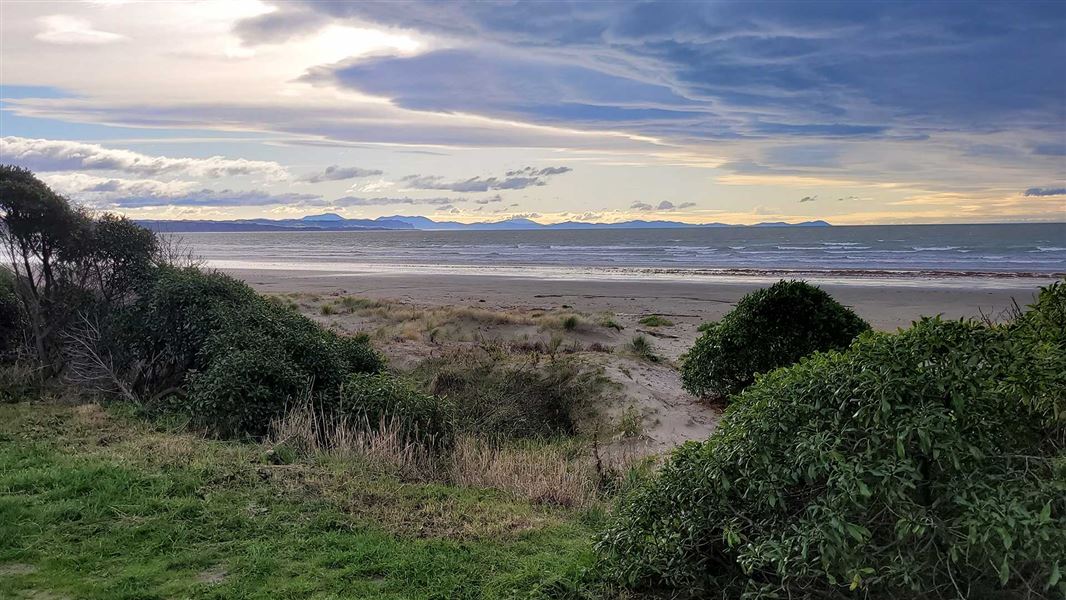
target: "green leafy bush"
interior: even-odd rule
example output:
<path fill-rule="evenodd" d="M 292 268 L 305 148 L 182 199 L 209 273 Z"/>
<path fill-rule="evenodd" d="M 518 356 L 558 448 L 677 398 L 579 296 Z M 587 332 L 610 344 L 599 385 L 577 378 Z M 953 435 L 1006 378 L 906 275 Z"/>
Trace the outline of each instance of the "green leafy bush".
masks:
<path fill-rule="evenodd" d="M 594 373 L 586 371 L 569 359 L 531 360 L 517 362 L 502 353 L 475 351 L 462 351 L 426 360 L 414 374 L 425 382 L 429 391 L 446 399 L 453 407 L 456 427 L 463 432 L 491 438 L 506 439 L 548 437 L 576 433 L 581 415 L 602 386 L 602 380 Z"/>
<path fill-rule="evenodd" d="M 335 400 L 343 383 L 351 373 L 374 372 L 383 368 L 383 362 L 364 337 L 346 338 L 335 334 L 294 311 L 258 295 L 245 284 L 221 273 L 205 273 L 196 269 L 163 267 L 127 314 L 119 342 L 112 344 L 130 349 L 123 357 L 128 368 L 137 373 L 137 383 L 148 397 L 177 392 L 169 407 L 179 406 L 190 414 L 194 422 L 222 436 L 265 433 L 271 419 L 281 414 L 288 403 L 309 386 L 328 405 Z"/>
<path fill-rule="evenodd" d="M 371 374 L 352 374 L 342 387 L 335 409 L 338 414 L 361 421 L 371 428 L 392 422 L 398 423 L 407 435 L 414 439 L 437 446 L 449 446 L 454 440 L 454 431 L 450 406 L 447 402 L 415 389 L 402 380 L 384 373 Z"/>
<path fill-rule="evenodd" d="M 719 322 L 701 327 L 704 332 L 684 358 L 682 364 L 682 377 L 685 388 L 694 394 L 702 396 L 727 397 L 740 391 L 752 383 L 757 374 L 792 364 L 813 352 L 846 348 L 859 333 L 870 329 L 868 324 L 821 289 L 799 281 L 781 281 L 771 286 L 748 294 Z"/>
<path fill-rule="evenodd" d="M 706 443 L 681 446 L 653 481 L 627 498 L 598 544 L 608 577 L 627 586 L 699 597 L 778 598 L 958 598 L 1062 597 L 1066 587 L 1060 577 L 1066 551 L 1066 441 L 1063 424 L 1045 400 L 1063 401 L 1066 355 L 1062 316 L 1066 301 L 1061 285 L 1045 291 L 1036 307 L 1013 327 L 988 327 L 976 323 L 925 319 L 899 334 L 865 334 L 846 351 L 815 354 L 794 366 L 773 371 L 735 398 L 721 427 Z"/>

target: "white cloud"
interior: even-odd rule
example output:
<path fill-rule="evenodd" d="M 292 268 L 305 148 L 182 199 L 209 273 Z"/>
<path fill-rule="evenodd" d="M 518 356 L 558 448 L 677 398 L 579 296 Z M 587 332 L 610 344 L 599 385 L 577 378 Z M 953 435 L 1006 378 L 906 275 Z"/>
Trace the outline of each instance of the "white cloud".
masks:
<path fill-rule="evenodd" d="M 192 181 L 162 181 L 150 179 L 131 179 L 103 177 L 82 173 L 42 173 L 41 178 L 54 190 L 82 204 L 103 209 L 136 209 L 150 207 L 182 206 L 191 207 L 228 207 L 286 205 L 302 206 L 320 200 L 320 196 L 313 194 L 291 193 L 277 193 L 260 190 L 207 189 Z"/>
<path fill-rule="evenodd" d="M 41 173 L 41 177 L 54 191 L 78 200 L 95 202 L 105 198 L 135 195 L 149 195 L 156 196 L 181 194 L 195 188 L 196 183 L 187 181 L 163 181 L 148 179 L 127 179 L 103 177 L 82 173 Z"/>
<path fill-rule="evenodd" d="M 93 45 L 113 43 L 126 39 L 124 35 L 94 29 L 87 20 L 65 15 L 53 15 L 39 19 L 43 28 L 34 38 L 47 43 L 77 45 L 86 44 Z"/>
<path fill-rule="evenodd" d="M 7 136 L 0 139 L 0 159 L 36 171 L 102 170 L 120 171 L 133 174 L 154 176 L 180 174 L 196 177 L 218 178 L 228 176 L 253 175 L 275 179 L 285 178 L 288 172 L 276 162 L 241 159 L 230 159 L 219 156 L 204 158 L 173 158 L 162 156 L 152 156 L 127 150 L 106 148 L 101 145 L 72 141 L 36 139 Z"/>

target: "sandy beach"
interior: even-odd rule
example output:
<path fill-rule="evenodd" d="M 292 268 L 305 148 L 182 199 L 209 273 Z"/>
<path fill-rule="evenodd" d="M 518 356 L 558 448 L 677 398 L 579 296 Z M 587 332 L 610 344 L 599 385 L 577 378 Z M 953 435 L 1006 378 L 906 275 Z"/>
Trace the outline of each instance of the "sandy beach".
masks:
<path fill-rule="evenodd" d="M 680 323 L 697 323 L 718 318 L 746 293 L 772 283 L 775 279 L 755 278 L 718 281 L 708 278 L 692 281 L 648 279 L 593 279 L 587 280 L 422 273 L 365 273 L 260 269 L 225 269 L 229 274 L 244 280 L 263 293 L 297 292 L 356 295 L 370 298 L 396 300 L 423 306 L 474 305 L 489 309 L 556 308 L 567 305 L 584 312 L 613 312 L 620 315 L 660 314 L 673 316 Z M 1014 301 L 1023 306 L 1030 302 L 1040 286 L 1050 283 L 1053 279 L 983 282 L 979 280 L 938 282 L 930 280 L 898 281 L 867 279 L 828 283 L 812 280 L 844 304 L 850 306 L 877 329 L 891 330 L 908 325 L 920 316 L 941 314 L 946 318 L 979 317 L 983 314 L 996 314 L 1011 307 Z"/>
<path fill-rule="evenodd" d="M 616 445 L 653 453 L 662 452 L 683 441 L 706 439 L 722 417 L 722 407 L 694 397 L 682 388 L 676 362 L 697 338 L 699 324 L 720 318 L 744 295 L 775 280 L 760 278 L 680 280 L 648 279 L 554 279 L 489 275 L 388 272 L 367 273 L 262 269 L 226 269 L 264 294 L 277 296 L 310 317 L 342 333 L 370 333 L 376 347 L 387 355 L 394 370 L 409 370 L 442 353 L 494 344 L 507 346 L 519 354 L 533 348 L 559 347 L 615 384 L 600 405 L 609 422 L 635 410 L 640 416 L 642 434 Z M 997 316 L 1015 306 L 1029 304 L 1039 287 L 1051 281 L 1005 281 L 985 282 L 858 279 L 817 283 L 881 331 L 904 327 L 924 315 L 942 315 L 946 318 Z M 647 338 L 661 360 L 649 361 L 633 355 L 628 347 L 635 336 Z M 568 315 L 578 315 L 581 325 L 571 329 L 558 326 Z M 666 325 L 649 326 L 640 321 L 652 314 L 665 318 Z M 343 302 L 354 298 L 372 301 L 371 305 Z"/>

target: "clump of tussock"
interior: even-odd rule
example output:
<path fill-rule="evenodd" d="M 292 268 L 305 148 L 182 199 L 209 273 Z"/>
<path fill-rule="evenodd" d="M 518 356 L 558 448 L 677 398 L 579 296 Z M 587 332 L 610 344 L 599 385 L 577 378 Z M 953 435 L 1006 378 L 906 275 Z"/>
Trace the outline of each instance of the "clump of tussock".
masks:
<path fill-rule="evenodd" d="M 628 345 L 629 351 L 640 359 L 652 362 L 660 362 L 661 358 L 656 352 L 653 344 L 646 336 L 638 334 L 631 339 Z"/>
<path fill-rule="evenodd" d="M 542 440 L 519 443 L 502 443 L 466 434 L 447 447 L 421 443 L 408 435 L 402 423 L 385 417 L 375 426 L 364 420 L 327 418 L 307 400 L 293 406 L 288 413 L 272 422 L 271 431 L 264 442 L 274 462 L 290 462 L 298 457 L 356 461 L 408 481 L 432 482 L 469 487 L 494 489 L 533 503 L 576 508 L 590 507 L 620 488 L 620 482 L 633 475 L 644 460 L 638 452 L 618 452 L 606 457 L 594 442 Z"/>
<path fill-rule="evenodd" d="M 673 326 L 674 322 L 660 315 L 652 314 L 644 317 L 639 320 L 640 324 L 650 327 L 666 327 Z"/>
<path fill-rule="evenodd" d="M 467 436 L 459 441 L 454 450 L 451 464 L 454 483 L 464 486 L 500 489 L 538 503 L 570 507 L 583 507 L 591 505 L 597 498 L 597 483 L 588 461 L 573 457 L 558 445 L 541 445 L 521 447 L 499 446 Z"/>
<path fill-rule="evenodd" d="M 414 480 L 427 480 L 436 471 L 438 459 L 433 444 L 422 442 L 409 434 L 409 429 L 401 419 L 382 415 L 374 427 L 367 418 L 331 417 L 316 409 L 309 399 L 305 398 L 282 416 L 273 420 L 265 443 L 274 455 L 295 454 L 305 456 L 326 456 L 334 458 L 358 458 L 381 470 Z"/>

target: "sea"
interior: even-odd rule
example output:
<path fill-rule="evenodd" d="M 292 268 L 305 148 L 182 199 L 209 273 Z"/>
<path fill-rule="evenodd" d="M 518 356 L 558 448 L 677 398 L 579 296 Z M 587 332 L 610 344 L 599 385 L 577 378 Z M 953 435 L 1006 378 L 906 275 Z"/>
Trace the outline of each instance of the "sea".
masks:
<path fill-rule="evenodd" d="M 936 280 L 963 279 L 990 282 L 1018 279 L 1049 280 L 1066 276 L 1066 223 L 1032 224 L 835 226 L 829 227 L 707 227 L 701 228 L 493 231 L 362 231 L 185 233 L 179 234 L 186 246 L 212 266 L 225 269 L 275 269 L 356 273 L 469 273 L 563 278 L 576 277 L 655 277 L 681 279 L 700 277 L 798 277 L 822 279 L 876 278 Z"/>

